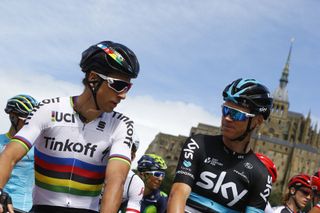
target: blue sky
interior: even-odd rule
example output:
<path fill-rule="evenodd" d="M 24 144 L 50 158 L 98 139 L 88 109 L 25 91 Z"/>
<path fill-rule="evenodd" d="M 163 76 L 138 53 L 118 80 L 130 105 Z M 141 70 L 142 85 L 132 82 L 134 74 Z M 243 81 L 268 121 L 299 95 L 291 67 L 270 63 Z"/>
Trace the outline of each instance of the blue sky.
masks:
<path fill-rule="evenodd" d="M 74 0 L 64 1 L 27 1 L 5 0 L 0 5 L 0 44 L 1 72 L 0 87 L 1 92 L 0 103 L 3 108 L 7 99 L 17 93 L 28 93 L 40 99 L 54 96 L 79 94 L 82 90 L 81 80 L 83 75 L 78 66 L 82 51 L 91 45 L 103 40 L 111 40 L 125 44 L 137 53 L 141 67 L 141 73 L 136 80 L 127 100 L 117 109 L 124 111 L 135 119 L 140 128 L 141 134 L 147 145 L 153 138 L 155 134 L 160 131 L 176 135 L 180 134 L 188 135 L 190 128 L 200 122 L 219 125 L 220 116 L 221 92 L 228 83 L 239 77 L 248 77 L 255 78 L 268 86 L 272 92 L 278 87 L 281 74 L 287 58 L 291 37 L 295 38 L 291 59 L 288 85 L 290 110 L 307 115 L 310 109 L 313 123 L 320 121 L 320 102 L 318 96 L 319 87 L 320 47 L 319 14 L 320 2 L 315 0 L 264 0 L 260 1 L 248 0 L 238 0 L 220 1 L 216 0 L 190 1 L 184 0 L 158 1 L 148 0 L 134 1 L 96 0 L 78 1 Z M 5 131 L 10 123 L 1 122 L 0 130 Z M 3 121 L 7 118 L 3 111 L 0 116 Z"/>

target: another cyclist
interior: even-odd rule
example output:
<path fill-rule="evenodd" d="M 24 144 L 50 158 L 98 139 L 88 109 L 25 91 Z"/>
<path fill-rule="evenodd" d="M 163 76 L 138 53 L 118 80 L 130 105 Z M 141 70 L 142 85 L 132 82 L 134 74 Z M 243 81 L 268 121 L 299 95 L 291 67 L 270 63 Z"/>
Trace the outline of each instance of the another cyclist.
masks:
<path fill-rule="evenodd" d="M 239 212 L 264 212 L 271 191 L 272 183 L 272 179 L 266 168 L 253 152 L 250 148 L 250 137 L 254 129 L 258 127 L 269 116 L 272 103 L 272 99 L 268 89 L 259 82 L 253 79 L 237 79 L 227 86 L 223 92 L 223 96 L 224 102 L 222 106 L 222 126 L 221 124 L 222 135 L 215 136 L 203 135 L 195 135 L 188 138 L 183 147 L 177 167 L 175 179 L 170 194 L 168 208 L 168 213 L 187 212 L 220 212 L 232 213 Z"/>
<path fill-rule="evenodd" d="M 260 153 L 256 153 L 256 155 L 266 167 L 268 171 L 272 178 L 272 183 L 275 183 L 277 178 L 277 170 L 275 165 L 271 159 L 265 155 Z M 267 213 L 273 213 L 274 211 L 271 206 L 269 202 L 268 202 L 264 212 Z"/>
<path fill-rule="evenodd" d="M 302 209 L 305 208 L 308 203 L 311 199 L 312 190 L 311 189 L 310 176 L 305 174 L 298 174 L 300 175 L 293 176 L 290 180 L 288 184 L 288 189 L 289 191 L 285 194 L 284 201 L 284 205 L 282 206 L 275 207 L 273 208 L 275 213 L 294 213 L 301 212 Z"/>
<path fill-rule="evenodd" d="M 43 100 L 35 112 L 26 120 L 25 125 L 13 138 L 0 156 L 0 188 L 4 187 L 16 162 L 19 161 L 34 145 L 35 157 L 35 186 L 33 192 L 33 206 L 32 211 L 36 213 L 43 212 L 47 213 L 54 212 L 62 213 L 67 212 L 97 212 L 99 207 L 99 196 L 105 179 L 106 181 L 101 207 L 101 212 L 116 212 L 120 205 L 123 192 L 123 186 L 130 168 L 132 139 L 134 132 L 134 122 L 126 116 L 113 110 L 120 102 L 126 98 L 127 93 L 131 86 L 130 80 L 137 77 L 139 72 L 139 63 L 134 53 L 124 45 L 108 41 L 103 41 L 90 47 L 82 53 L 80 66 L 85 75 L 83 82 L 85 87 L 83 93 L 78 96 L 54 98 Z"/>
<path fill-rule="evenodd" d="M 145 154 L 139 159 L 138 163 L 138 167 L 137 167 L 139 175 L 144 182 L 145 186 L 144 194 L 141 205 L 141 213 L 165 213 L 167 206 L 167 194 L 163 192 L 159 189 L 163 180 L 165 177 L 165 173 L 167 166 L 163 158 L 157 155 L 153 154 Z"/>
<path fill-rule="evenodd" d="M 32 149 L 28 154 L 21 159 L 21 161 L 17 163 L 12 172 L 10 178 L 8 182 L 3 190 L 10 194 L 14 202 L 14 206 L 19 209 L 26 211 L 30 210 L 32 206 L 32 190 L 34 183 L 34 154 Z M 9 115 L 9 117 L 11 124 L 9 131 L 5 134 L 0 135 L 0 153 L 9 142 L 12 137 L 23 127 L 26 119 L 33 109 L 38 103 L 32 96 L 20 94 L 13 97 L 8 100 L 5 108 L 5 112 Z"/>
<path fill-rule="evenodd" d="M 121 213 L 139 213 L 141 208 L 141 201 L 143 197 L 144 187 L 144 183 L 141 178 L 137 175 L 131 170 L 130 170 L 127 177 L 126 181 L 124 185 L 124 190 L 122 198 L 122 202 L 120 208 L 118 212 Z M 131 161 L 133 162 L 135 158 L 136 153 L 139 147 L 140 142 L 136 135 L 135 136 L 133 142 L 131 153 Z"/>
<path fill-rule="evenodd" d="M 312 176 L 311 177 L 311 183 L 313 195 L 312 202 L 312 209 L 308 212 L 311 213 L 320 213 L 320 170 L 319 170 Z"/>

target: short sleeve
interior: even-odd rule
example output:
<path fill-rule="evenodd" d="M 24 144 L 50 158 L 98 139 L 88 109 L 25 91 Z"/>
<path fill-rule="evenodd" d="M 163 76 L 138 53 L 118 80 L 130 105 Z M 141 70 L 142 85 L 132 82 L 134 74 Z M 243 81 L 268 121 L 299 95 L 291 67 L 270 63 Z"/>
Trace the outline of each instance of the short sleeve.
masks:
<path fill-rule="evenodd" d="M 189 137 L 184 144 L 181 151 L 179 160 L 174 181 L 174 183 L 179 182 L 184 183 L 192 187 L 195 179 L 196 174 L 198 173 L 199 165 L 201 158 L 203 154 L 201 145 L 203 140 L 199 137 L 195 136 L 196 137 Z"/>

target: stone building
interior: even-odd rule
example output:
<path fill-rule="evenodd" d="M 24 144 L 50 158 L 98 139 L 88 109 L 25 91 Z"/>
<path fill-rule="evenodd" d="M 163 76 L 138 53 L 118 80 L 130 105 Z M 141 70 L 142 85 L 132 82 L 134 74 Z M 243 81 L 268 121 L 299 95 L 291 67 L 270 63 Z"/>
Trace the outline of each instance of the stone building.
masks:
<path fill-rule="evenodd" d="M 289 72 L 289 65 L 292 48 L 292 42 L 291 44 L 287 60 L 280 79 L 279 87 L 274 91 L 273 96 L 274 101 L 272 110 L 269 119 L 255 131 L 251 138 L 253 151 L 265 154 L 273 160 L 278 170 L 278 177 L 276 182 L 273 186 L 273 191 L 284 192 L 286 189 L 286 185 L 291 177 L 296 174 L 301 173 L 313 174 L 320 166 L 320 132 L 316 124 L 312 126 L 309 112 L 306 117 L 301 113 L 289 111 L 289 101 L 287 88 Z M 156 153 L 164 157 L 167 162 L 171 172 L 173 173 L 177 164 L 181 148 L 187 137 L 183 136 L 175 136 L 159 133 L 147 149 L 146 153 Z M 190 131 L 190 135 L 197 134 L 204 134 L 215 135 L 220 133 L 220 127 L 212 126 L 200 123 L 197 127 L 192 127 Z"/>

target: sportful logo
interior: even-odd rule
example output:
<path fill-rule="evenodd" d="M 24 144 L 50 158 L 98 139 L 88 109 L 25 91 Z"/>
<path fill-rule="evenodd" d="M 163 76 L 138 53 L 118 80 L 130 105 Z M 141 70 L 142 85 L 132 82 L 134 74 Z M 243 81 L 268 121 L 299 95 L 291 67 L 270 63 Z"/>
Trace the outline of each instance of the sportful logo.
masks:
<path fill-rule="evenodd" d="M 248 190 L 245 189 L 239 193 L 236 184 L 233 182 L 229 182 L 223 183 L 226 175 L 226 172 L 224 171 L 218 176 L 215 174 L 208 171 L 203 171 L 200 175 L 201 181 L 196 182 L 196 184 L 200 187 L 209 190 L 213 189 L 212 190 L 213 193 L 217 194 L 221 191 L 222 196 L 229 201 L 230 199 L 230 202 L 226 204 L 231 207 L 234 205 L 242 198 L 247 194 Z M 232 192 L 231 196 L 227 193 L 230 192 L 228 193 Z"/>
<path fill-rule="evenodd" d="M 187 145 L 187 146 L 188 147 L 183 149 L 184 153 L 184 157 L 187 159 L 191 159 L 192 161 L 193 157 L 193 154 L 195 150 L 195 149 L 199 149 L 199 146 L 194 139 L 191 138 L 191 139 Z"/>
<path fill-rule="evenodd" d="M 61 122 L 63 121 L 69 123 L 75 123 L 75 115 L 73 114 L 60 112 L 54 111 L 52 111 L 51 114 L 51 121 L 54 122 Z"/>
<path fill-rule="evenodd" d="M 122 121 L 126 124 L 127 128 L 127 135 L 124 141 L 122 142 L 128 145 L 129 147 L 130 149 L 133 141 L 133 139 L 132 138 L 134 130 L 133 131 L 133 126 L 134 122 L 128 118 L 129 117 L 123 115 L 123 114 L 115 112 L 113 112 L 113 116 L 111 117 L 116 117 L 118 119 Z"/>
<path fill-rule="evenodd" d="M 103 131 L 106 125 L 106 122 L 102 121 L 101 120 L 98 124 L 98 125 L 96 129 L 100 131 Z"/>
<path fill-rule="evenodd" d="M 82 153 L 87 156 L 88 155 L 91 157 L 93 157 L 97 147 L 97 145 L 93 145 L 92 143 L 88 143 L 84 144 L 77 142 L 71 142 L 70 139 L 66 139 L 66 141 L 56 141 L 55 138 L 48 137 L 44 136 L 45 142 L 45 148 L 56 151 L 71 152 L 75 152 Z"/>

